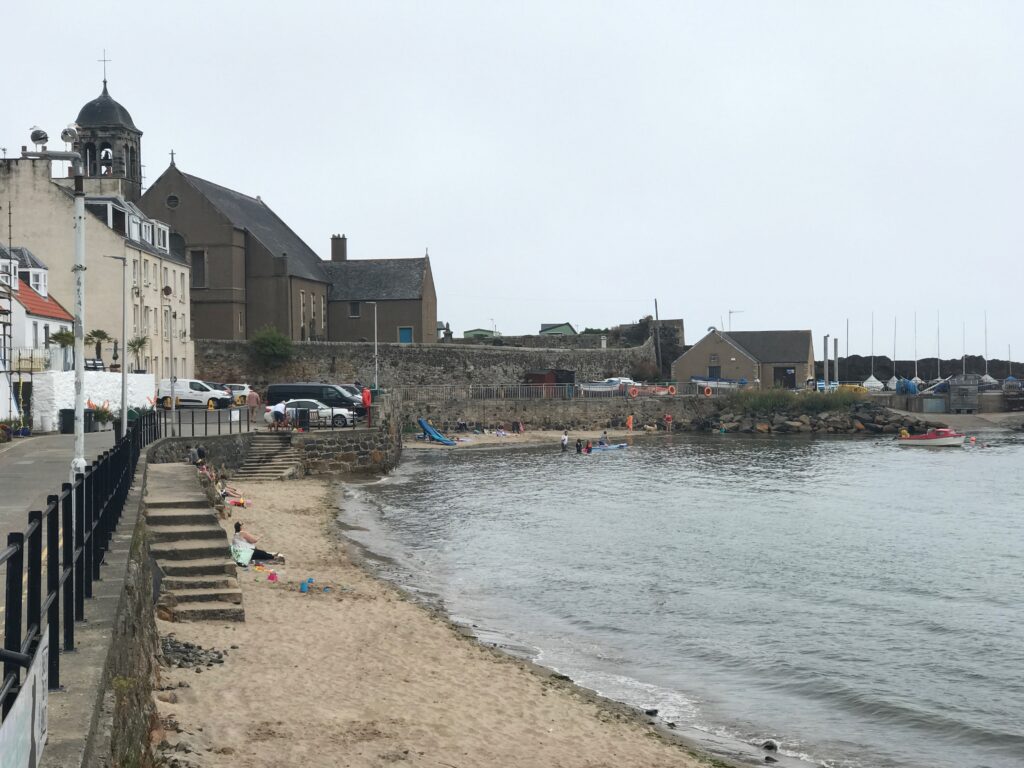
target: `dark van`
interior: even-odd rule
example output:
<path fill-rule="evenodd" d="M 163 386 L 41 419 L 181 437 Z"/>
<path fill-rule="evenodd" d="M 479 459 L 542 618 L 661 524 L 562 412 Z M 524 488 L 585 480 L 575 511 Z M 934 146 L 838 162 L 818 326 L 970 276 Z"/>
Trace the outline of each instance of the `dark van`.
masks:
<path fill-rule="evenodd" d="M 365 417 L 365 411 L 361 398 L 352 396 L 339 386 L 334 384 L 316 383 L 288 383 L 286 384 L 273 384 L 268 387 L 266 397 L 266 405 L 271 406 L 283 401 L 299 399 L 310 399 L 317 400 L 331 407 L 339 407 L 351 409 L 358 417 Z"/>

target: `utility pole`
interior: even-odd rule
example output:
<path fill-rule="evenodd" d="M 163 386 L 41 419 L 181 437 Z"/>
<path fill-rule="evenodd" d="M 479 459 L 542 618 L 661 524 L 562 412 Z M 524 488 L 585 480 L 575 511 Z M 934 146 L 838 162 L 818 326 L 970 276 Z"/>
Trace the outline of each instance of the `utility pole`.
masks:
<path fill-rule="evenodd" d="M 823 391 L 827 393 L 829 386 L 829 342 L 830 334 L 824 334 L 823 351 Z"/>
<path fill-rule="evenodd" d="M 660 322 L 658 310 L 658 302 L 656 297 L 654 301 L 655 311 L 655 323 L 656 345 L 656 355 L 659 377 L 661 377 L 663 369 L 663 364 L 660 340 Z"/>

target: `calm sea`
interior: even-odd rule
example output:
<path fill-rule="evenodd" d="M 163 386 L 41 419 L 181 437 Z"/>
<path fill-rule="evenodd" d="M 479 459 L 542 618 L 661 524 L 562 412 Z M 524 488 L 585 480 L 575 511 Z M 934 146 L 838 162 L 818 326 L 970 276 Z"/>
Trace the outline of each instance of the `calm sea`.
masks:
<path fill-rule="evenodd" d="M 592 456 L 561 455 L 554 436 L 551 448 L 405 452 L 400 470 L 377 484 L 347 487 L 342 519 L 368 529 L 353 535 L 372 549 L 395 559 L 390 575 L 405 585 L 439 595 L 452 615 L 527 651 L 535 659 L 612 698 L 660 710 L 664 719 L 753 742 L 776 737 L 790 753 L 837 767 L 887 766 L 1020 768 L 1024 756 L 1024 439 L 992 432 L 971 449 L 901 449 L 888 440 L 765 438 L 715 436 L 639 441 L 627 450 Z"/>

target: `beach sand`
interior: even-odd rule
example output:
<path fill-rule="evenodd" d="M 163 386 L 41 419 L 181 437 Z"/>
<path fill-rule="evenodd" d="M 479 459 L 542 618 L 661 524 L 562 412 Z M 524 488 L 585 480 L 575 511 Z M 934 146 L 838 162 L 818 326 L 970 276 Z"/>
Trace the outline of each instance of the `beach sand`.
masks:
<path fill-rule="evenodd" d="M 228 652 L 223 663 L 212 667 L 163 669 L 158 704 L 164 722 L 178 724 L 165 733 L 171 745 L 184 742 L 194 755 L 179 750 L 174 756 L 205 766 L 370 766 L 401 765 L 470 768 L 481 766 L 596 767 L 603 766 L 695 766 L 703 764 L 684 747 L 664 739 L 631 710 L 547 675 L 530 664 L 489 649 L 456 630 L 445 618 L 405 599 L 399 592 L 355 564 L 332 524 L 337 502 L 326 481 L 308 480 L 249 484 L 245 494 L 255 505 L 222 522 L 226 528 L 239 519 L 261 539 L 260 545 L 288 556 L 276 585 L 263 572 L 240 572 L 246 618 L 245 623 L 158 623 L 161 635 Z M 301 594 L 298 584 L 310 576 L 315 579 L 312 593 Z"/>
<path fill-rule="evenodd" d="M 454 433 L 448 436 L 458 441 L 456 446 L 445 446 L 427 441 L 415 439 L 413 434 L 403 435 L 403 449 L 448 450 L 452 449 L 491 448 L 497 446 L 531 446 L 546 445 L 557 451 L 560 447 L 561 430 L 528 430 L 522 434 L 511 434 L 499 437 L 492 432 L 486 434 Z M 588 439 L 596 444 L 603 431 L 607 431 L 610 443 L 630 442 L 637 437 L 665 436 L 669 434 L 662 430 L 646 430 L 640 428 L 631 432 L 625 429 L 589 430 L 569 431 L 569 450 L 574 452 L 576 439 L 582 439 L 585 444 Z"/>

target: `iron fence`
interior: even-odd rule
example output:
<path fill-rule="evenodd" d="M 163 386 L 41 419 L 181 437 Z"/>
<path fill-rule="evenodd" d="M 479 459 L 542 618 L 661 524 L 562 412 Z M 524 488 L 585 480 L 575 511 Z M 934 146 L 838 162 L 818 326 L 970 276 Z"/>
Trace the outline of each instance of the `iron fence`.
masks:
<path fill-rule="evenodd" d="M 0 720 L 7 716 L 18 695 L 22 668 L 27 670 L 45 632 L 48 640 L 48 689 L 60 689 L 60 653 L 75 651 L 75 624 L 85 620 L 86 600 L 92 597 L 93 582 L 100 578 L 101 568 L 129 492 L 141 450 L 160 436 L 160 423 L 155 412 L 141 415 L 111 450 L 105 451 L 70 483 L 64 483 L 59 493 L 48 496 L 45 510 L 29 511 L 26 531 L 7 534 L 7 546 L 0 551 L 0 565 L 6 565 L 3 644 L 0 655 L 4 667 L 0 691 Z"/>
<path fill-rule="evenodd" d="M 406 401 L 439 403 L 453 401 L 480 400 L 556 400 L 655 397 L 673 397 L 678 394 L 674 381 L 656 384 L 627 384 L 610 387 L 597 384 L 514 384 L 492 385 L 443 385 L 403 386 L 387 388 L 388 393 L 399 395 Z"/>
<path fill-rule="evenodd" d="M 257 427 L 262 417 L 262 406 L 255 420 L 250 418 L 250 412 L 246 406 L 232 407 L 214 410 L 191 408 L 180 408 L 173 410 L 158 409 L 155 413 L 160 425 L 161 434 L 167 436 L 190 437 L 205 437 L 215 435 L 227 435 L 247 432 Z"/>

